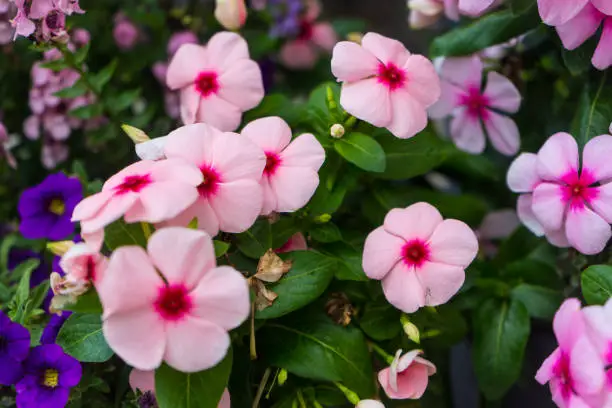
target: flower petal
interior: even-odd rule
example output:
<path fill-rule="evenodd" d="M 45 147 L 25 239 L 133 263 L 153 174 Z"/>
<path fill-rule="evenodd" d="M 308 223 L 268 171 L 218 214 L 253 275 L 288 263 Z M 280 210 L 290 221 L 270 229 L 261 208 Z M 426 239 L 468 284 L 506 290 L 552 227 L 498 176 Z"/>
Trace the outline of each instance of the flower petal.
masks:
<path fill-rule="evenodd" d="M 490 140 L 494 148 L 501 153 L 507 156 L 513 156 L 519 151 L 520 145 L 520 137 L 518 128 L 515 122 L 510 118 L 489 110 L 486 120 L 484 121 L 484 125 Z"/>
<path fill-rule="evenodd" d="M 183 44 L 176 53 L 169 64 L 166 76 L 166 83 L 169 88 L 173 90 L 183 88 L 193 83 L 200 72 L 206 69 L 209 63 L 209 59 L 207 53 L 206 48 L 202 46 L 194 44 Z"/>
<path fill-rule="evenodd" d="M 557 26 L 565 23 L 577 15 L 589 2 L 589 0 L 582 0 L 562 1 L 562 2 L 555 0 L 538 0 L 538 5 L 540 16 L 545 23 L 552 26 Z"/>
<path fill-rule="evenodd" d="M 266 162 L 264 152 L 253 142 L 243 136 L 233 133 L 215 134 L 212 143 L 212 147 L 208 147 L 214 152 L 214 157 L 213 168 L 218 172 L 223 182 L 230 182 L 242 180 L 259 180 L 263 172 Z"/>
<path fill-rule="evenodd" d="M 392 112 L 391 122 L 387 126 L 388 130 L 397 137 L 403 139 L 412 137 L 423 130 L 427 125 L 427 114 L 424 106 L 415 99 L 411 95 L 407 90 L 400 88 L 390 93 L 391 106 Z"/>
<path fill-rule="evenodd" d="M 81 228 L 84 233 L 92 233 L 101 229 L 122 217 L 138 200 L 138 194 L 129 192 L 121 195 L 114 195 L 101 210 L 92 217 L 81 221 Z"/>
<path fill-rule="evenodd" d="M 197 122 L 197 117 L 200 106 L 202 100 L 202 96 L 198 90 L 196 89 L 194 85 L 188 85 L 180 90 L 180 113 L 181 119 L 185 125 L 189 125 Z"/>
<path fill-rule="evenodd" d="M 205 165 L 210 165 L 213 161 L 213 150 L 210 146 L 215 135 L 222 133 L 215 128 L 205 123 L 197 123 L 183 126 L 168 134 L 164 148 L 165 155 L 169 158 L 180 158 L 196 166 L 201 167 Z"/>
<path fill-rule="evenodd" d="M 608 223 L 612 223 L 612 183 L 608 183 L 597 187 L 592 187 L 587 190 L 593 191 L 597 191 L 593 198 L 590 199 L 589 202 L 590 207 L 601 217 Z"/>
<path fill-rule="evenodd" d="M 312 28 L 312 42 L 317 45 L 324 50 L 330 52 L 338 41 L 338 36 L 333 28 L 332 24 L 325 22 L 315 24 Z"/>
<path fill-rule="evenodd" d="M 274 116 L 272 117 L 266 117 L 252 121 L 243 128 L 241 135 L 250 139 L 265 152 L 279 153 L 287 147 L 291 141 L 292 135 L 291 127 L 280 117 Z"/>
<path fill-rule="evenodd" d="M 604 17 L 605 16 L 589 3 L 575 17 L 563 24 L 556 27 L 556 29 L 562 42 L 564 47 L 569 50 L 574 50 L 584 43 L 587 39 L 594 35 L 598 29 Z"/>
<path fill-rule="evenodd" d="M 296 167 L 308 167 L 315 171 L 318 171 L 325 161 L 325 151 L 320 143 L 315 136 L 309 133 L 298 135 L 281 154 L 282 162 L 283 166 Z"/>
<path fill-rule="evenodd" d="M 540 179 L 537 170 L 537 155 L 532 153 L 521 153 L 512 163 L 507 174 L 507 183 L 511 191 L 518 193 L 525 193 L 532 192 L 539 183 Z"/>
<path fill-rule="evenodd" d="M 379 62 L 373 54 L 358 44 L 347 41 L 342 41 L 335 45 L 333 52 L 331 64 L 332 73 L 340 81 L 354 82 L 375 75 L 379 66 Z"/>
<path fill-rule="evenodd" d="M 475 234 L 469 226 L 461 221 L 451 219 L 447 219 L 438 225 L 431 236 L 428 242 L 430 251 L 430 261 L 440 263 L 464 267 L 468 266 L 473 260 L 478 252 L 478 241 Z"/>
<path fill-rule="evenodd" d="M 612 157 L 612 136 L 608 135 L 601 135 L 590 140 L 584 147 L 582 168 L 582 173 L 588 172 L 597 181 L 602 181 L 612 178 L 612 166 L 610 162 L 610 157 Z"/>
<path fill-rule="evenodd" d="M 428 109 L 429 116 L 434 119 L 442 119 L 452 114 L 455 109 L 460 105 L 458 103 L 460 95 L 464 94 L 463 90 L 457 86 L 445 80 L 441 80 L 441 92 L 439 100 Z"/>
<path fill-rule="evenodd" d="M 450 132 L 452 140 L 458 148 L 472 154 L 479 154 L 484 151 L 486 142 L 485 135 L 481 122 L 478 118 L 469 114 L 465 108 L 459 108 L 451 122 Z"/>
<path fill-rule="evenodd" d="M 201 196 L 197 201 L 176 217 L 161 224 L 163 225 L 187 227 L 194 218 L 197 220 L 198 229 L 203 230 L 212 236 L 218 235 L 219 229 L 219 224 L 217 216 L 215 212 L 210 205 L 209 200 L 205 197 Z"/>
<path fill-rule="evenodd" d="M 241 60 L 250 58 L 247 43 L 243 37 L 236 33 L 224 31 L 216 34 L 211 37 L 206 46 L 211 64 L 218 69 L 222 73 Z"/>
<path fill-rule="evenodd" d="M 79 221 L 90 218 L 94 216 L 111 200 L 113 196 L 113 192 L 107 190 L 92 195 L 83 199 L 75 208 L 72 215 L 72 221 Z M 20 203 L 20 209 L 21 207 L 21 201 Z"/>
<path fill-rule="evenodd" d="M 546 233 L 544 229 L 537 218 L 532 209 L 532 201 L 533 197 L 532 194 L 523 194 L 518 197 L 517 203 L 517 214 L 522 223 L 533 233 L 537 236 L 542 236 Z"/>
<path fill-rule="evenodd" d="M 488 98 L 490 107 L 495 108 L 507 113 L 516 113 L 519 109 L 522 100 L 520 93 L 513 83 L 507 78 L 496 72 L 493 71 L 488 73 L 486 88 L 485 86 L 484 95 Z"/>
<path fill-rule="evenodd" d="M 581 305 L 579 300 L 574 298 L 566 299 L 556 312 L 553 322 L 553 329 L 561 350 L 569 353 L 581 336 L 583 336 L 585 331 L 585 326 L 581 310 Z"/>
<path fill-rule="evenodd" d="M 315 66 L 319 56 L 318 50 L 314 44 L 309 41 L 305 41 L 300 39 L 289 41 L 281 47 L 280 56 L 281 63 L 287 67 L 296 70 L 302 70 L 311 69 Z"/>
<path fill-rule="evenodd" d="M 375 279 L 379 280 L 384 278 L 395 266 L 402 259 L 402 249 L 406 242 L 402 239 L 385 231 L 384 227 L 378 227 L 367 236 L 364 247 L 362 266 L 367 276 L 371 279 Z"/>
<path fill-rule="evenodd" d="M 482 82 L 483 64 L 482 60 L 477 56 L 472 57 L 450 58 L 445 58 L 440 68 L 440 77 L 455 85 L 462 89 L 466 89 L 473 87 L 480 88 Z"/>
<path fill-rule="evenodd" d="M 413 267 L 409 267 L 405 262 L 398 262 L 391 272 L 386 275 L 382 281 L 382 285 L 384 293 L 387 299 L 392 305 L 406 313 L 413 313 L 426 304 L 425 299 L 425 291 L 418 278 Z"/>
<path fill-rule="evenodd" d="M 560 348 L 556 348 L 546 359 L 542 364 L 538 370 L 535 376 L 536 381 L 543 385 L 550 381 L 555 375 L 555 369 L 561 357 L 562 352 Z"/>
<path fill-rule="evenodd" d="M 604 70 L 612 66 L 612 17 L 605 18 L 602 34 L 592 59 L 592 62 L 595 67 L 600 70 Z"/>
<path fill-rule="evenodd" d="M 369 78 L 362 80 L 343 84 L 341 93 L 340 102 L 342 106 L 346 111 L 354 116 L 378 127 L 385 127 L 391 122 L 392 116 L 392 109 L 390 99 L 389 90 L 384 84 L 380 84 L 376 78 Z"/>
<path fill-rule="evenodd" d="M 564 199 L 563 190 L 561 185 L 545 182 L 538 185 L 534 191 L 532 198 L 532 209 L 534 214 L 545 230 L 559 230 L 563 225 L 567 204 Z"/>
<path fill-rule="evenodd" d="M 586 255 L 592 255 L 600 253 L 605 247 L 612 235 L 612 231 L 610 225 L 600 216 L 585 206 L 585 207 L 569 209 L 566 224 L 566 232 L 569 243 L 580 252 Z"/>
<path fill-rule="evenodd" d="M 462 13 L 472 17 L 478 17 L 490 7 L 494 2 L 494 0 L 459 0 L 459 8 Z"/>
<path fill-rule="evenodd" d="M 425 262 L 421 267 L 417 268 L 416 273 L 423 289 L 425 293 L 425 305 L 430 306 L 437 306 L 447 302 L 459 291 L 465 280 L 465 272 L 462 267 L 436 262 Z"/>
<path fill-rule="evenodd" d="M 441 92 L 440 87 L 440 80 L 431 61 L 421 55 L 411 55 L 407 61 L 403 68 L 406 70 L 408 78 L 405 88 L 411 96 L 415 99 L 422 105 L 426 107 L 430 106 L 436 102 L 440 97 Z"/>
<path fill-rule="evenodd" d="M 386 216 L 384 220 L 384 227 L 386 231 L 407 241 L 415 239 L 428 240 L 434 232 L 437 227 L 443 222 L 443 218 L 437 209 L 433 206 L 424 202 L 418 202 L 404 209 L 392 209 Z"/>
<path fill-rule="evenodd" d="M 242 112 L 239 107 L 238 107 L 215 94 L 211 94 L 205 98 L 201 99 L 195 121 L 207 123 L 217 128 L 222 131 L 227 132 L 237 129 L 242 118 Z"/>
<path fill-rule="evenodd" d="M 264 97 L 264 88 L 262 74 L 258 64 L 254 61 L 249 59 L 244 59 L 236 62 L 219 76 L 219 91 L 218 93 L 219 97 L 229 102 L 244 111 L 251 109 L 258 105 Z"/>
<path fill-rule="evenodd" d="M 567 133 L 560 132 L 553 135 L 547 140 L 538 152 L 538 172 L 540 177 L 545 180 L 560 180 L 569 173 L 576 173 L 579 167 L 578 147 L 574 138 Z"/>
<path fill-rule="evenodd" d="M 587 336 L 581 336 L 578 340 L 570 352 L 570 369 L 572 381 L 572 387 L 578 395 L 593 395 L 600 392 L 605 383 L 606 379 L 604 370 L 605 364 L 600 355 Z"/>
<path fill-rule="evenodd" d="M 601 12 L 609 16 L 612 16 L 612 3 L 606 0 L 591 0 L 591 4 L 598 8 Z"/>
<path fill-rule="evenodd" d="M 252 226 L 261 211 L 263 197 L 260 185 L 254 180 L 243 179 L 225 183 L 220 183 L 216 195 L 209 197 L 209 202 L 214 211 L 218 219 L 220 228 L 223 232 L 236 233 L 244 232 Z"/>
<path fill-rule="evenodd" d="M 125 215 L 125 219 L 127 223 L 142 222 L 157 223 L 169 220 L 175 217 L 194 203 L 198 198 L 198 192 L 195 186 L 187 184 L 175 182 L 157 182 L 139 192 L 139 204 L 128 210 Z"/>
<path fill-rule="evenodd" d="M 275 211 L 280 212 L 293 212 L 305 206 L 310 200 L 314 194 L 319 184 L 319 177 L 316 171 L 310 168 L 304 167 L 291 167 L 282 165 L 277 168 L 275 173 L 269 177 L 270 184 L 275 194 L 277 206 Z"/>
<path fill-rule="evenodd" d="M 379 60 L 385 64 L 392 62 L 398 66 L 404 66 L 404 65 L 411 54 L 402 43 L 394 39 L 389 38 L 373 32 L 368 32 L 362 39 L 362 44 L 363 48 L 370 52 Z"/>

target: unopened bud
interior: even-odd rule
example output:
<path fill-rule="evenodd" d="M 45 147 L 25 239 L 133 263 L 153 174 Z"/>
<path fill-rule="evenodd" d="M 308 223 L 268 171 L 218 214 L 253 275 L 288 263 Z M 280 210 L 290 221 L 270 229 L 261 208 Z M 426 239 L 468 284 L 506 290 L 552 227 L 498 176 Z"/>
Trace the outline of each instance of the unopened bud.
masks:
<path fill-rule="evenodd" d="M 353 391 L 351 390 L 339 383 L 335 383 L 338 388 L 342 391 L 345 396 L 353 405 L 357 405 L 360 403 L 360 399 L 358 395 Z"/>
<path fill-rule="evenodd" d="M 352 32 L 346 35 L 347 40 L 358 44 L 361 44 L 363 38 L 363 34 L 358 32 Z"/>
<path fill-rule="evenodd" d="M 277 379 L 279 386 L 282 386 L 286 382 L 288 378 L 288 374 L 287 370 L 283 369 L 282 368 L 279 372 Z"/>
<path fill-rule="evenodd" d="M 122 129 L 135 144 L 137 144 L 145 142 L 150 140 L 150 139 L 146 133 L 140 129 L 137 128 L 126 124 L 122 124 L 121 127 Z"/>
<path fill-rule="evenodd" d="M 55 255 L 60 256 L 62 256 L 76 244 L 72 241 L 59 241 L 55 242 L 51 242 L 47 243 L 46 247 L 49 251 Z"/>
<path fill-rule="evenodd" d="M 403 329 L 409 339 L 415 343 L 420 344 L 420 333 L 418 327 L 408 319 L 407 315 L 403 314 L 400 319 Z"/>
<path fill-rule="evenodd" d="M 341 138 L 344 136 L 345 132 L 344 126 L 340 124 L 335 124 L 331 127 L 330 131 L 330 135 L 334 138 Z"/>
<path fill-rule="evenodd" d="M 330 216 L 332 215 L 325 213 L 327 214 L 322 214 L 314 218 L 314 222 L 318 224 L 324 224 L 330 221 L 332 217 Z"/>

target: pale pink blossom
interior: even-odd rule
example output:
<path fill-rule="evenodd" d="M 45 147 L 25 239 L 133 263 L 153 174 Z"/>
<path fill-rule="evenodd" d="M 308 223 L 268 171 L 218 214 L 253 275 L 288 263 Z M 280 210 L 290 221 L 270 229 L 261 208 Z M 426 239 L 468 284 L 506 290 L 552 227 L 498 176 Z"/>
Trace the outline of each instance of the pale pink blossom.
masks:
<path fill-rule="evenodd" d="M 600 355 L 606 368 L 606 384 L 602 393 L 594 400 L 603 401 L 600 405 L 606 407 L 612 406 L 612 299 L 609 299 L 604 306 L 590 306 L 583 308 L 583 313 L 586 325 L 587 331 L 593 343 Z"/>
<path fill-rule="evenodd" d="M 369 400 L 362 400 L 354 407 L 357 408 L 385 408 L 384 404 L 381 402 L 377 400 L 371 400 L 367 399 Z"/>
<path fill-rule="evenodd" d="M 436 373 L 436 369 L 435 365 L 420 356 L 422 350 L 413 350 L 407 353 L 402 356 L 402 350 L 398 350 L 393 361 L 389 367 L 382 370 L 378 373 L 378 379 L 381 386 L 389 398 L 394 399 L 418 399 L 422 397 L 427 387 L 429 379 L 428 377 Z"/>
<path fill-rule="evenodd" d="M 245 4 L 245 0 L 216 0 L 216 5 L 214 15 L 218 22 L 227 30 L 238 30 L 245 24 L 247 17 L 247 9 Z"/>
<path fill-rule="evenodd" d="M 483 61 L 477 56 L 462 58 L 449 58 L 444 60 L 440 68 L 440 76 L 442 80 L 442 91 L 440 99 L 429 111 L 430 116 L 435 119 L 440 119 L 451 116 L 450 135 L 459 149 L 474 154 L 483 153 L 486 143 L 485 130 L 493 147 L 502 154 L 512 156 L 518 152 L 520 145 L 520 138 L 517 124 L 507 115 L 518 112 L 521 102 L 521 97 L 519 92 L 510 80 L 496 72 L 488 72 L 486 84 L 483 91 Z"/>
<path fill-rule="evenodd" d="M 64 279 L 76 285 L 93 283 L 91 284 L 97 285 L 103 278 L 108 262 L 107 258 L 99 252 L 99 250 L 83 242 L 74 245 L 63 255 L 60 261 L 60 266 L 66 275 Z"/>
<path fill-rule="evenodd" d="M 428 123 L 426 109 L 440 98 L 440 81 L 431 61 L 420 55 L 413 55 L 398 41 L 373 33 L 368 33 L 363 37 L 361 45 L 348 41 L 339 42 L 334 48 L 332 60 L 332 71 L 336 78 L 343 83 L 340 101 L 341 105 L 348 113 L 377 127 L 385 127 L 398 138 L 410 138 L 424 129 Z"/>
<path fill-rule="evenodd" d="M 250 228 L 261 212 L 263 195 L 259 182 L 266 163 L 265 156 L 262 150 L 246 137 L 232 133 L 224 133 L 206 124 L 201 123 L 185 126 L 174 131 L 167 136 L 164 147 L 165 156 L 171 159 L 182 159 L 198 169 L 201 175 L 200 182 L 197 188 L 199 195 L 194 203 L 168 222 L 172 225 L 187 226 L 195 217 L 199 227 L 214 236 L 219 230 L 232 233 L 242 232 Z"/>
<path fill-rule="evenodd" d="M 239 125 L 244 111 L 251 109 L 258 105 L 264 96 L 263 80 L 258 64 L 250 58 L 246 41 L 238 33 L 222 32 L 214 35 L 205 46 L 185 44 L 179 48 L 169 65 L 166 79 L 168 87 L 172 90 L 181 90 L 181 116 L 185 125 L 203 121 L 224 131 L 234 131 Z"/>
<path fill-rule="evenodd" d="M 435 306 L 446 303 L 462 287 L 465 277 L 465 268 L 473 261 L 478 251 L 478 242 L 475 234 L 465 223 L 452 219 L 444 220 L 438 210 L 430 204 L 420 202 L 403 209 L 393 209 L 386 216 L 383 225 L 370 233 L 365 242 L 363 257 L 363 268 L 368 278 L 382 280 L 383 290 L 388 301 L 397 308 L 407 313 L 412 313 L 424 306 Z"/>
<path fill-rule="evenodd" d="M 202 175 L 196 167 L 177 159 L 159 161 L 142 161 L 132 164 L 113 176 L 105 182 L 101 192 L 88 197 L 78 204 L 73 213 L 72 221 L 81 221 L 81 230 L 85 233 L 92 233 L 100 230 L 123 216 L 128 223 L 139 222 L 157 223 L 171 219 L 187 208 L 197 200 L 198 196 L 197 186 L 202 182 Z"/>
<path fill-rule="evenodd" d="M 474 17 L 478 17 L 498 6 L 504 0 L 408 0 L 408 6 L 410 13 L 409 22 L 412 29 L 422 29 L 433 25 L 439 21 L 443 14 L 450 20 L 459 21 L 460 15 Z"/>
<path fill-rule="evenodd" d="M 293 212 L 305 206 L 313 195 L 319 183 L 318 171 L 325 160 L 325 152 L 319 141 L 311 134 L 303 134 L 292 140 L 292 133 L 290 128 L 284 120 L 278 117 L 267 117 L 250 122 L 242 131 L 242 136 L 248 138 L 261 148 L 265 154 L 266 162 L 260 181 L 263 193 L 263 205 L 261 211 L 261 215 L 267 215 L 273 212 Z"/>
<path fill-rule="evenodd" d="M 147 251 L 137 246 L 126 246 L 116 249 L 111 256 L 104 279 L 97 288 L 103 308 L 103 333 L 109 345 L 126 363 L 140 370 L 154 370 L 164 362 L 181 372 L 198 372 L 217 365 L 224 357 L 231 343 L 228 331 L 239 326 L 249 315 L 250 308 L 249 289 L 246 279 L 236 270 L 228 266 L 217 267 L 212 240 L 205 232 L 184 228 L 172 227 L 158 230 L 148 240 Z"/>

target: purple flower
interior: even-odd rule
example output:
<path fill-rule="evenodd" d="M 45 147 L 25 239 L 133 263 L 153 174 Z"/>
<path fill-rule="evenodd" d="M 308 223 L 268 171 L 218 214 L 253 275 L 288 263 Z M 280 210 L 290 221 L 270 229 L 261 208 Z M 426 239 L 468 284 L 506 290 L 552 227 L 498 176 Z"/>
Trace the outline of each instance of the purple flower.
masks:
<path fill-rule="evenodd" d="M 70 388 L 78 384 L 82 375 L 82 369 L 80 363 L 72 357 L 64 353 L 60 346 L 53 344 L 46 344 L 32 349 L 28 358 L 24 363 L 24 370 L 25 374 L 22 380 L 16 384 L 17 398 L 17 407 L 22 408 L 60 408 L 65 406 L 69 400 Z"/>
<path fill-rule="evenodd" d="M 296 36 L 300 30 L 300 17 L 304 7 L 301 0 L 270 0 L 268 3 L 268 7 L 270 7 L 272 15 L 274 19 L 274 23 L 269 34 L 273 37 L 289 37 Z"/>
<path fill-rule="evenodd" d="M 22 361 L 26 359 L 28 355 L 30 344 L 30 335 L 27 329 L 17 323 L 13 322 L 0 310 L 0 384 L 7 385 L 12 385 L 21 380 L 23 374 Z"/>
<path fill-rule="evenodd" d="M 65 322 L 70 316 L 73 313 L 69 311 L 63 311 L 60 315 L 53 314 L 44 329 L 40 341 L 41 344 L 55 344 L 58 334 L 61 328 Z"/>
<path fill-rule="evenodd" d="M 83 197 L 82 188 L 78 179 L 68 177 L 62 173 L 48 175 L 42 183 L 23 192 L 19 200 L 18 209 L 21 219 L 20 230 L 24 237 L 31 239 L 47 238 L 51 240 L 60 240 L 69 237 L 74 231 L 74 225 L 71 220 L 73 210 Z"/>

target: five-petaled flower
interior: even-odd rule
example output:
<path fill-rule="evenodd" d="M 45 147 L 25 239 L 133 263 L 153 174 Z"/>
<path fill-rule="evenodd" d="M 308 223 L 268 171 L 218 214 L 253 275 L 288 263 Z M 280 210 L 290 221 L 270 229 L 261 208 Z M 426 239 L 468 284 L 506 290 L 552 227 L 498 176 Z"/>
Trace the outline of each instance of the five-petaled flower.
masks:
<path fill-rule="evenodd" d="M 422 350 L 413 350 L 407 353 L 402 356 L 402 350 L 398 350 L 393 361 L 389 367 L 382 370 L 378 373 L 378 379 L 387 396 L 392 399 L 419 399 L 424 393 L 428 384 L 428 377 L 436 373 L 436 369 L 435 365 L 420 356 Z"/>

